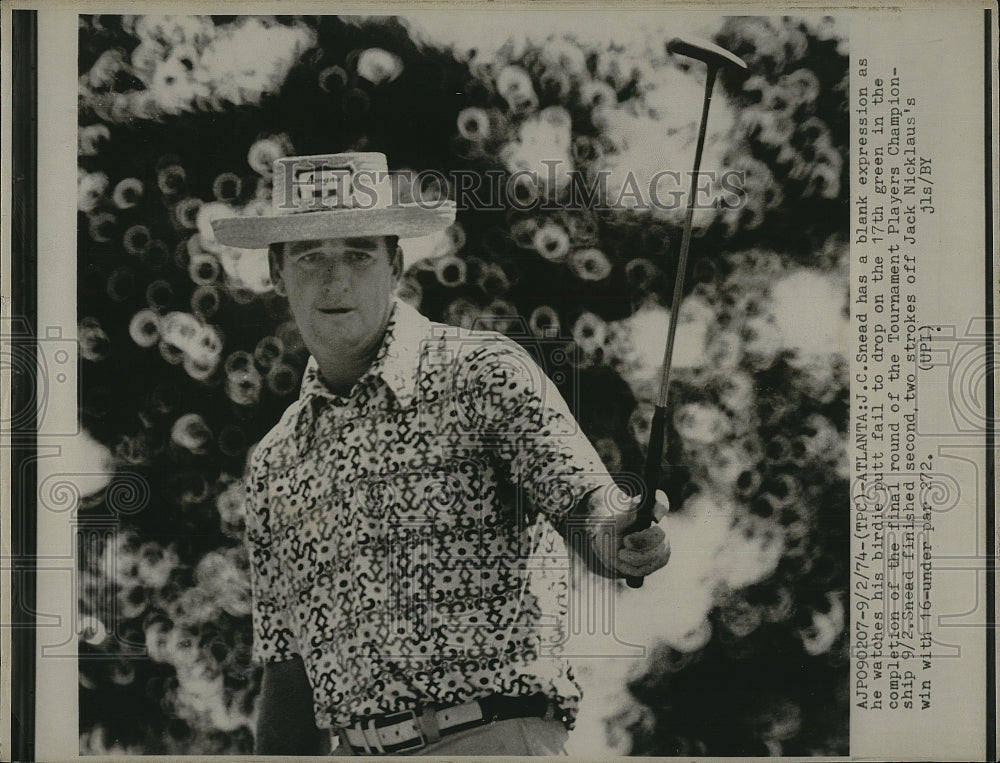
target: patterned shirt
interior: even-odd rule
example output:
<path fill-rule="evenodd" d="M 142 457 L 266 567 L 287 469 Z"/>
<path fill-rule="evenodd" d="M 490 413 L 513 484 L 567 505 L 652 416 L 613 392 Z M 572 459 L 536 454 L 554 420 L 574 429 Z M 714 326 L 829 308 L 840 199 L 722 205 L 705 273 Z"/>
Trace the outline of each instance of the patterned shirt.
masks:
<path fill-rule="evenodd" d="M 314 358 L 307 365 L 299 398 L 252 452 L 247 481 L 247 538 L 252 568 L 255 659 L 274 662 L 301 655 L 312 686 L 316 723 L 321 728 L 348 726 L 362 717 L 428 705 L 451 706 L 491 693 L 514 695 L 546 693 L 560 709 L 562 721 L 572 727 L 581 691 L 558 646 L 566 640 L 569 558 L 563 539 L 553 527 L 590 492 L 614 484 L 557 390 L 525 349 L 501 334 L 463 330 L 431 322 L 404 303 L 395 302 L 382 346 L 370 368 L 344 397 L 332 393 L 322 381 Z"/>

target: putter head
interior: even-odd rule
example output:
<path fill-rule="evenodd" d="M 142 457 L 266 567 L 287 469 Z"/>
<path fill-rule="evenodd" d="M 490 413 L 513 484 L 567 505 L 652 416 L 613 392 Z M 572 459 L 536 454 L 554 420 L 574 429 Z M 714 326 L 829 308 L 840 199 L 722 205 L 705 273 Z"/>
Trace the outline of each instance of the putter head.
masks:
<path fill-rule="evenodd" d="M 709 67 L 735 66 L 744 70 L 748 68 L 746 63 L 739 57 L 721 47 L 701 38 L 691 37 L 682 38 L 677 36 L 668 42 L 666 47 L 669 53 L 682 55 L 702 61 Z"/>

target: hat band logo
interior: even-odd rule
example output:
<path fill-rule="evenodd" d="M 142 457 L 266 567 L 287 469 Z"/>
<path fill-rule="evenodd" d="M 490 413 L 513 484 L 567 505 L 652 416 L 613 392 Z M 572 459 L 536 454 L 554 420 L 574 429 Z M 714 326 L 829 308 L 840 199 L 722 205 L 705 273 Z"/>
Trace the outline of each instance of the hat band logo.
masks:
<path fill-rule="evenodd" d="M 321 161 L 313 163 L 284 164 L 283 169 L 285 173 L 284 196 L 276 205 L 278 213 L 290 213 L 353 208 L 355 204 L 353 178 L 355 167 L 348 165 L 335 166 Z"/>

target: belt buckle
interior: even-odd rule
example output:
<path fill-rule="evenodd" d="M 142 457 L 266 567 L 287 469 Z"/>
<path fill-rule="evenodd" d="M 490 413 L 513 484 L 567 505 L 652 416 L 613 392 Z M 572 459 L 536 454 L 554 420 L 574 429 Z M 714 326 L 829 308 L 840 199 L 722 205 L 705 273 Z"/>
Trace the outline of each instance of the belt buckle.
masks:
<path fill-rule="evenodd" d="M 398 724 L 411 719 L 418 738 L 412 743 L 408 743 L 397 746 L 393 745 L 391 753 L 410 752 L 424 748 L 428 743 L 420 723 L 419 717 L 415 709 L 410 709 L 382 716 L 375 721 L 374 728 L 377 734 L 379 729 Z"/>

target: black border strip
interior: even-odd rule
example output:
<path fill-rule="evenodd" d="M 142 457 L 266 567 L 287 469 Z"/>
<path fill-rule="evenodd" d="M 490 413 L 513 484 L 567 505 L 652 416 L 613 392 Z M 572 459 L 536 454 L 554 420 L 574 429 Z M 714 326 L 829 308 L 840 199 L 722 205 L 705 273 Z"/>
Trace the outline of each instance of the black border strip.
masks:
<path fill-rule="evenodd" d="M 994 348 L 995 338 L 993 289 L 994 285 L 993 186 L 993 130 L 992 35 L 993 29 L 991 9 L 984 9 L 984 60 L 985 114 L 984 137 L 985 156 L 986 286 L 987 339 L 986 354 L 986 402 L 987 540 L 986 558 L 987 588 L 987 701 L 986 705 L 987 761 L 997 761 L 996 690 L 996 556 L 995 492 L 996 478 L 994 459 L 995 451 L 995 365 Z"/>
<path fill-rule="evenodd" d="M 995 457 L 995 366 L 994 347 L 995 339 L 993 290 L 994 286 L 993 185 L 993 120 L 992 45 L 993 21 L 991 9 L 984 10 L 984 94 L 985 210 L 985 299 L 987 332 L 986 347 L 986 542 L 986 604 L 987 608 L 986 649 L 986 761 L 997 761 L 996 654 L 996 557 L 995 490 L 996 486 Z"/>
<path fill-rule="evenodd" d="M 37 10 L 13 10 L 11 47 L 12 206 L 11 251 L 12 301 L 11 350 L 20 362 L 12 369 L 11 388 L 11 464 L 12 468 L 11 535 L 12 566 L 11 573 L 11 726 L 12 760 L 33 762 L 35 755 L 35 724 L 36 640 L 35 633 L 37 528 L 36 524 L 37 382 L 37 62 Z"/>

